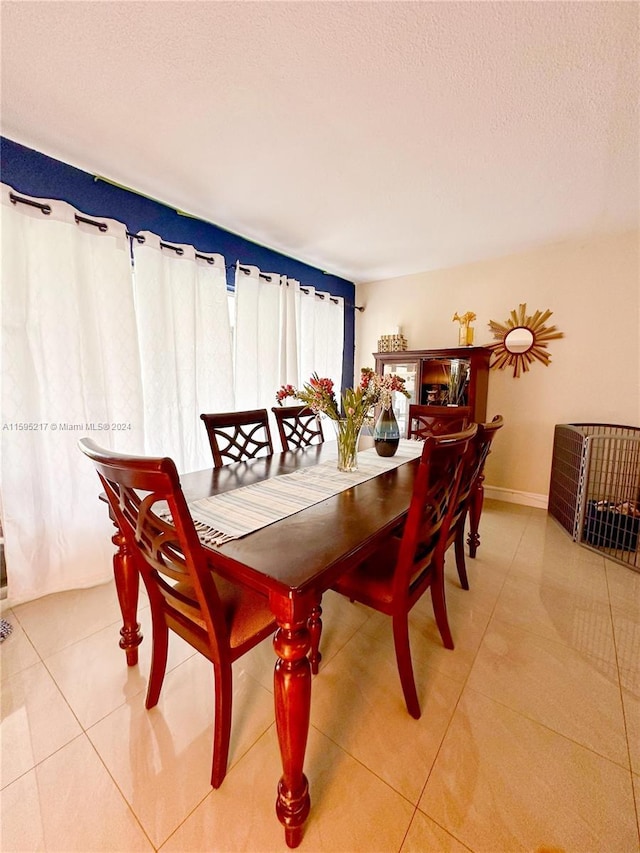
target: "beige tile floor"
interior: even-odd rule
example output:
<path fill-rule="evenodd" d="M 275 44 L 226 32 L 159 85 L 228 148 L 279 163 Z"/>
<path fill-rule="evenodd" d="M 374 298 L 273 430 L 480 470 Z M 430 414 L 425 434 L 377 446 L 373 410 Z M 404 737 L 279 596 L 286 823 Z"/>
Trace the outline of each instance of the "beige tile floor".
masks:
<path fill-rule="evenodd" d="M 423 715 L 416 722 L 403 706 L 388 619 L 329 593 L 324 599 L 323 663 L 313 685 L 312 716 L 306 759 L 313 806 L 300 851 L 426 851 L 630 853 L 639 852 L 640 768 L 640 575 L 577 545 L 541 510 L 488 501 L 482 520 L 482 542 L 476 561 L 468 560 L 471 591 L 460 590 L 452 559 L 448 563 L 448 603 L 456 650 L 443 650 L 426 596 L 411 614 L 411 642 Z M 118 645 L 119 615 L 113 584 L 55 595 L 4 611 L 15 631 L 0 647 L 2 667 L 2 851 L 249 851 L 282 851 L 287 848 L 273 809 L 280 763 L 273 721 L 272 649 L 268 641 L 234 666 L 234 715 L 229 774 L 218 792 L 209 787 L 212 722 L 212 679 L 209 664 L 173 636 L 168 671 L 159 706 L 149 713 L 143 709 L 151 643 L 142 642 L 139 667 L 128 669 Z M 148 639 L 149 611 L 144 598 L 139 616 Z"/>

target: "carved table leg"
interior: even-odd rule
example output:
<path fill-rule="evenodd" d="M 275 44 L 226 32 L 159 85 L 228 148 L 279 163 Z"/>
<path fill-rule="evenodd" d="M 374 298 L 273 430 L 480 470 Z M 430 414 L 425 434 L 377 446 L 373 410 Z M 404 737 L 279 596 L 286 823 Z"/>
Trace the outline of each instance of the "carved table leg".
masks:
<path fill-rule="evenodd" d="M 304 758 L 309 727 L 311 690 L 311 666 L 307 656 L 310 648 L 310 637 L 307 623 L 309 608 L 302 618 L 282 615 L 274 608 L 279 626 L 274 638 L 274 646 L 278 659 L 275 666 L 274 683 L 275 715 L 283 769 L 283 774 L 279 782 L 276 804 L 276 813 L 285 830 L 285 841 L 290 848 L 297 847 L 301 840 L 304 824 L 309 813 L 310 801 L 307 779 L 303 772 Z"/>
<path fill-rule="evenodd" d="M 467 542 L 469 549 L 469 554 L 471 558 L 475 558 L 477 549 L 480 545 L 479 526 L 483 505 L 484 491 L 483 487 L 484 475 L 480 474 L 477 478 L 472 488 L 469 505 L 469 532 Z"/>
<path fill-rule="evenodd" d="M 119 645 L 125 652 L 128 666 L 135 666 L 138 661 L 138 647 L 143 638 L 137 618 L 137 610 L 139 587 L 139 576 L 131 555 L 128 550 L 125 539 L 117 527 L 117 531 L 111 539 L 118 549 L 113 558 L 114 575 L 119 602 L 123 620 L 123 626 L 120 631 L 121 638 Z"/>
<path fill-rule="evenodd" d="M 313 676 L 317 674 L 322 656 L 319 650 L 320 642 L 322 631 L 322 622 L 321 617 L 322 613 L 321 600 L 321 596 L 317 603 L 312 609 L 308 624 L 311 641 L 311 647 L 309 657 Z"/>

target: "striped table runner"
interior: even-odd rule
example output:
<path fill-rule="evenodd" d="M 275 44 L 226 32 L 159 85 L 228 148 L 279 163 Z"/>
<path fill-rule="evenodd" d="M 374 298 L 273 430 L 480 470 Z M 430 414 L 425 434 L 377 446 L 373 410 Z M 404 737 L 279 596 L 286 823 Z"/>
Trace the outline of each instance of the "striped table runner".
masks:
<path fill-rule="evenodd" d="M 422 442 L 402 440 L 396 453 L 392 458 L 379 457 L 373 448 L 358 453 L 358 470 L 354 472 L 337 472 L 335 460 L 327 461 L 316 466 L 300 469 L 290 474 L 282 475 L 228 492 L 195 501 L 188 505 L 201 541 L 207 545 L 220 545 L 233 539 L 239 538 L 303 510 L 367 480 L 420 456 L 423 448 Z"/>

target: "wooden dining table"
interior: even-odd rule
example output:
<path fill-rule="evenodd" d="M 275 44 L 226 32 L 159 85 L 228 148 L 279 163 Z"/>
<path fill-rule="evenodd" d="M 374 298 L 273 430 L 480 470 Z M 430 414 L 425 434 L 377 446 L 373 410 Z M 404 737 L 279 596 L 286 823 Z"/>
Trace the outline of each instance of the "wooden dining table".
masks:
<path fill-rule="evenodd" d="M 373 552 L 383 537 L 400 523 L 408 510 L 418 463 L 417 457 L 299 512 L 240 538 L 206 549 L 211 568 L 223 576 L 266 594 L 278 626 L 273 641 L 276 657 L 274 675 L 275 718 L 282 762 L 282 774 L 277 787 L 276 815 L 284 827 L 287 846 L 299 845 L 310 808 L 309 786 L 303 767 L 309 725 L 311 696 L 310 631 L 321 628 L 321 598 L 339 576 Z M 181 483 L 187 502 L 229 491 L 338 457 L 334 442 L 181 475 Z M 137 619 L 138 573 L 122 535 L 115 533 L 114 574 L 123 618 L 120 645 L 125 651 L 128 665 L 136 665 L 142 637 Z M 336 469 L 335 478 L 344 476 Z"/>

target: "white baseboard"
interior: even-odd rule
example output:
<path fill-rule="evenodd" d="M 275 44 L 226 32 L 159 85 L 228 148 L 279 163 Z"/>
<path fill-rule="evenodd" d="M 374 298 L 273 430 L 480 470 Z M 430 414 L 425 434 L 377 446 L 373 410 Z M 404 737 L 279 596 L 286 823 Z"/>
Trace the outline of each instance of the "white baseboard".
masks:
<path fill-rule="evenodd" d="M 485 497 L 506 502 L 529 506 L 546 510 L 548 509 L 548 495 L 531 493 L 513 490 L 504 488 L 485 485 L 484 490 Z"/>

